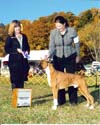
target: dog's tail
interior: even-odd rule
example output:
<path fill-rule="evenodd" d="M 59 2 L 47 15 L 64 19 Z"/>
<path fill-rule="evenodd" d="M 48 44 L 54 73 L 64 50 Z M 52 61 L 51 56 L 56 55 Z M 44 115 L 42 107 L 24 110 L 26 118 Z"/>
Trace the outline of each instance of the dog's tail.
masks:
<path fill-rule="evenodd" d="M 77 72 L 79 75 L 84 76 L 85 76 L 85 71 L 83 70 L 79 70 L 81 71 Z"/>

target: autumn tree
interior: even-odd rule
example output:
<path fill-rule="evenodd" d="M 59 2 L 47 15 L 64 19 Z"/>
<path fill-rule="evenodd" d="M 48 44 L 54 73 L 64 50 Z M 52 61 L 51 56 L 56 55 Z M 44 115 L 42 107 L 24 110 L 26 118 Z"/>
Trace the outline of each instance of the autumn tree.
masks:
<path fill-rule="evenodd" d="M 79 33 L 81 43 L 84 47 L 84 52 L 89 52 L 84 54 L 89 55 L 90 54 L 94 60 L 99 61 L 100 61 L 100 22 L 98 19 L 98 22 L 94 22 L 91 24 L 84 25 L 86 26 L 80 30 Z"/>
<path fill-rule="evenodd" d="M 4 56 L 5 52 L 4 49 L 5 41 L 7 37 L 7 26 L 3 25 L 5 24 L 0 23 L 0 56 Z"/>
<path fill-rule="evenodd" d="M 91 10 L 87 10 L 87 11 L 81 13 L 79 16 L 78 28 L 84 27 L 85 25 L 89 23 L 93 20 L 92 15 L 92 14 Z"/>
<path fill-rule="evenodd" d="M 39 20 L 38 21 L 34 21 L 32 24 L 31 35 L 32 33 L 31 40 L 31 44 L 33 44 L 33 49 L 47 49 L 48 48 L 49 36 L 50 29 L 49 24 L 42 20 L 43 21 Z"/>
<path fill-rule="evenodd" d="M 70 26 L 74 26 L 79 33 L 81 44 L 81 55 L 82 57 L 86 56 L 86 55 L 90 57 L 92 54 L 92 58 L 95 60 L 99 60 L 99 41 L 100 36 L 99 35 L 100 32 L 99 27 L 100 27 L 99 25 L 100 9 L 92 8 L 91 10 L 87 10 L 79 14 L 79 16 L 75 16 L 72 12 L 55 12 L 49 16 L 41 17 L 38 19 L 33 21 L 27 20 L 21 20 L 22 25 L 23 29 L 23 31 L 22 32 L 26 34 L 28 38 L 29 42 L 30 48 L 34 50 L 36 49 L 40 50 L 41 49 L 48 49 L 49 41 L 50 32 L 55 26 L 54 22 L 54 18 L 59 15 L 63 16 L 67 19 Z M 0 40 L 0 52 L 3 53 L 4 53 L 4 45 L 5 41 L 8 31 L 9 24 L 5 26 L 5 31 L 1 35 L 2 29 L 0 29 L 0 35 L 1 33 Z"/>

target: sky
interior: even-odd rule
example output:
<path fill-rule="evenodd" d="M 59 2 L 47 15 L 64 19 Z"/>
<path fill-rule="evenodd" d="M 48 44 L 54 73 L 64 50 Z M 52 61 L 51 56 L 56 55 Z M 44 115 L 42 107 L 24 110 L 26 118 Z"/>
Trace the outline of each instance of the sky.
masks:
<path fill-rule="evenodd" d="M 82 12 L 89 9 L 94 8 L 99 8 L 100 10 L 100 0 L 0 0 L 0 23 L 7 24 L 9 24 L 12 20 L 16 19 L 18 20 L 22 20 L 24 19 L 32 21 L 36 20 L 40 17 L 52 15 L 55 12 L 62 12 L 60 11 L 68 12 L 70 11 L 76 15 L 78 15 Z"/>

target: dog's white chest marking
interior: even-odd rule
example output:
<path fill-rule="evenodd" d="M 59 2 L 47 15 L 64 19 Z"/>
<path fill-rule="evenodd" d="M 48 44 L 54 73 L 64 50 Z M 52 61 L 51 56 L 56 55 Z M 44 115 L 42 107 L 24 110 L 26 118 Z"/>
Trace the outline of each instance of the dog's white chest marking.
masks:
<path fill-rule="evenodd" d="M 51 79 L 49 66 L 45 69 L 46 75 L 47 73 L 47 78 L 49 86 L 51 86 Z"/>

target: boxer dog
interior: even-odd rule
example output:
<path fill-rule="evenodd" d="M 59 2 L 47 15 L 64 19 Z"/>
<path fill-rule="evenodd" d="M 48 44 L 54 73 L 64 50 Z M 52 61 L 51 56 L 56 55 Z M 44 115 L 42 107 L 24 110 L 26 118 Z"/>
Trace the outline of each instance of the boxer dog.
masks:
<path fill-rule="evenodd" d="M 83 76 L 76 74 L 66 73 L 59 71 L 58 71 L 55 69 L 54 68 L 51 62 L 50 64 L 47 60 L 43 59 L 40 62 L 41 67 L 44 69 L 47 75 L 47 77 L 48 83 L 52 90 L 53 96 L 53 104 L 52 109 L 55 110 L 57 109 L 58 103 L 58 99 L 57 101 L 58 97 L 57 98 L 58 94 L 58 90 L 61 89 L 71 86 L 74 86 L 75 88 L 78 87 L 78 89 L 81 93 L 86 99 L 87 101 L 87 105 L 85 105 L 91 109 L 95 108 L 94 107 L 94 99 L 90 94 L 87 87 L 85 79 Z"/>

